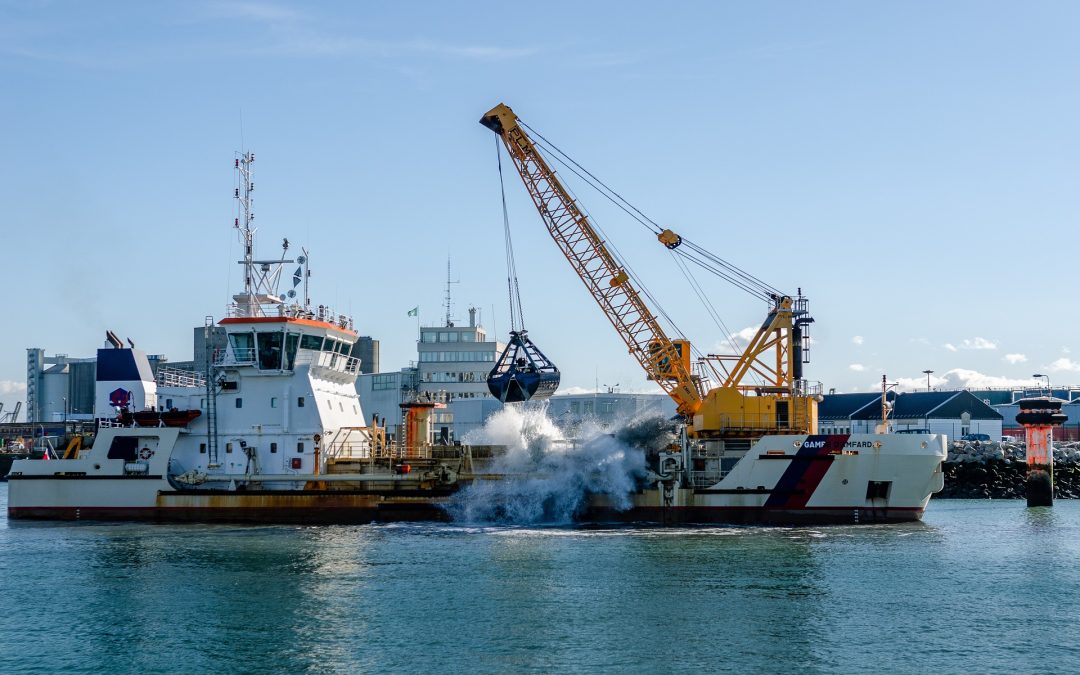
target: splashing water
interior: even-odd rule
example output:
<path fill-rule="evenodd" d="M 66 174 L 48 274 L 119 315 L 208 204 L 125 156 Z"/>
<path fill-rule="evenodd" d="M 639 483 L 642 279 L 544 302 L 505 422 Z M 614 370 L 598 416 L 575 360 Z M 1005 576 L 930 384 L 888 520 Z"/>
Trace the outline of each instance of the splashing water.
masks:
<path fill-rule="evenodd" d="M 489 419 L 483 428 L 465 437 L 466 444 L 489 444 L 506 446 L 506 454 L 493 461 L 489 471 L 507 475 L 503 480 L 477 480 L 461 491 L 448 508 L 454 520 L 465 522 L 492 522 L 513 524 L 568 523 L 584 510 L 590 495 L 604 495 L 613 508 L 626 511 L 631 505 L 630 496 L 646 473 L 645 449 L 670 438 L 670 433 L 660 431 L 663 422 L 631 422 L 614 434 L 602 430 L 595 424 L 582 425 L 576 441 L 567 440 L 547 414 L 546 406 L 537 408 L 508 405 Z"/>

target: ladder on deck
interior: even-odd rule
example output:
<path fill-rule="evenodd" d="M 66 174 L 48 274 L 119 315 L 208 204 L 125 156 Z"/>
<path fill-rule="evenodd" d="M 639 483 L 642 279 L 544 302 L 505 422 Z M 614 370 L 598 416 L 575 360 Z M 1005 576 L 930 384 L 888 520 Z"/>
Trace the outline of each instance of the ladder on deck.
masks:
<path fill-rule="evenodd" d="M 217 390 L 217 383 L 214 374 L 214 360 L 213 337 L 214 320 L 212 316 L 206 316 L 204 326 L 204 339 L 206 382 L 207 451 L 208 455 L 207 463 L 209 467 L 215 467 L 219 464 L 218 457 L 218 438 L 216 414 L 217 410 L 216 398 Z"/>

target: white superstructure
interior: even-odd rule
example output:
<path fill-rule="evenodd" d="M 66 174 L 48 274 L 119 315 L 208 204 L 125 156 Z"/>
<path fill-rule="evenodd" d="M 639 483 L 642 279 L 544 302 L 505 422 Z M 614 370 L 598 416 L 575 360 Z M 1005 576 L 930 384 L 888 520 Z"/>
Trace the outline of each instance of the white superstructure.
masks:
<path fill-rule="evenodd" d="M 94 508 L 154 508 L 159 491 L 226 489 L 253 483 L 254 475 L 260 489 L 301 490 L 308 480 L 323 473 L 328 459 L 370 453 L 371 437 L 354 386 L 361 364 L 354 352 L 358 337 L 351 319 L 324 305 L 313 306 L 308 296 L 309 259 L 306 251 L 295 259 L 285 258 L 290 244 L 285 240 L 279 260 L 255 260 L 251 175 L 252 153 L 237 158 L 239 215 L 235 222 L 244 249 L 243 290 L 235 295 L 219 325 L 227 335 L 226 347 L 210 351 L 200 373 L 163 367 L 155 379 L 146 354 L 109 334 L 110 346 L 98 351 L 95 406 L 99 428 L 94 446 L 60 462 L 30 461 L 13 464 L 9 502 L 13 511 L 54 506 Z M 280 292 L 282 277 L 295 264 L 290 291 Z M 302 297 L 294 290 L 303 282 Z"/>

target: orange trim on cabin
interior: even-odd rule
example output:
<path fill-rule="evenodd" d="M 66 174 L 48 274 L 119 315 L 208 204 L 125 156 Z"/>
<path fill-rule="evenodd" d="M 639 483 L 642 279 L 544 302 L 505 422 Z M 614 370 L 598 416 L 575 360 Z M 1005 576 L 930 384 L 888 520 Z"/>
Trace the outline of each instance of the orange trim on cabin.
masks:
<path fill-rule="evenodd" d="M 342 328 L 332 323 L 313 320 L 288 317 L 231 317 L 222 319 L 218 324 L 269 323 L 289 323 L 330 329 L 354 336 L 358 336 L 357 332 Z"/>

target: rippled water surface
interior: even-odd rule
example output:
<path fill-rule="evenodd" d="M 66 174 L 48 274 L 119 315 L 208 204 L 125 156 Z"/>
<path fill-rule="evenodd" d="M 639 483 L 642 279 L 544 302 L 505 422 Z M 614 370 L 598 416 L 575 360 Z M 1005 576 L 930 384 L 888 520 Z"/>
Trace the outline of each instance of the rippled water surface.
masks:
<path fill-rule="evenodd" d="M 1080 672 L 1080 503 L 1060 502 L 1051 509 L 1028 510 L 1021 502 L 934 501 L 921 525 L 820 528 L 527 528 L 421 524 L 332 527 L 99 524 L 30 524 L 0 520 L 0 653 L 3 672 L 389 671 L 398 672 L 644 671 L 837 672 Z"/>

